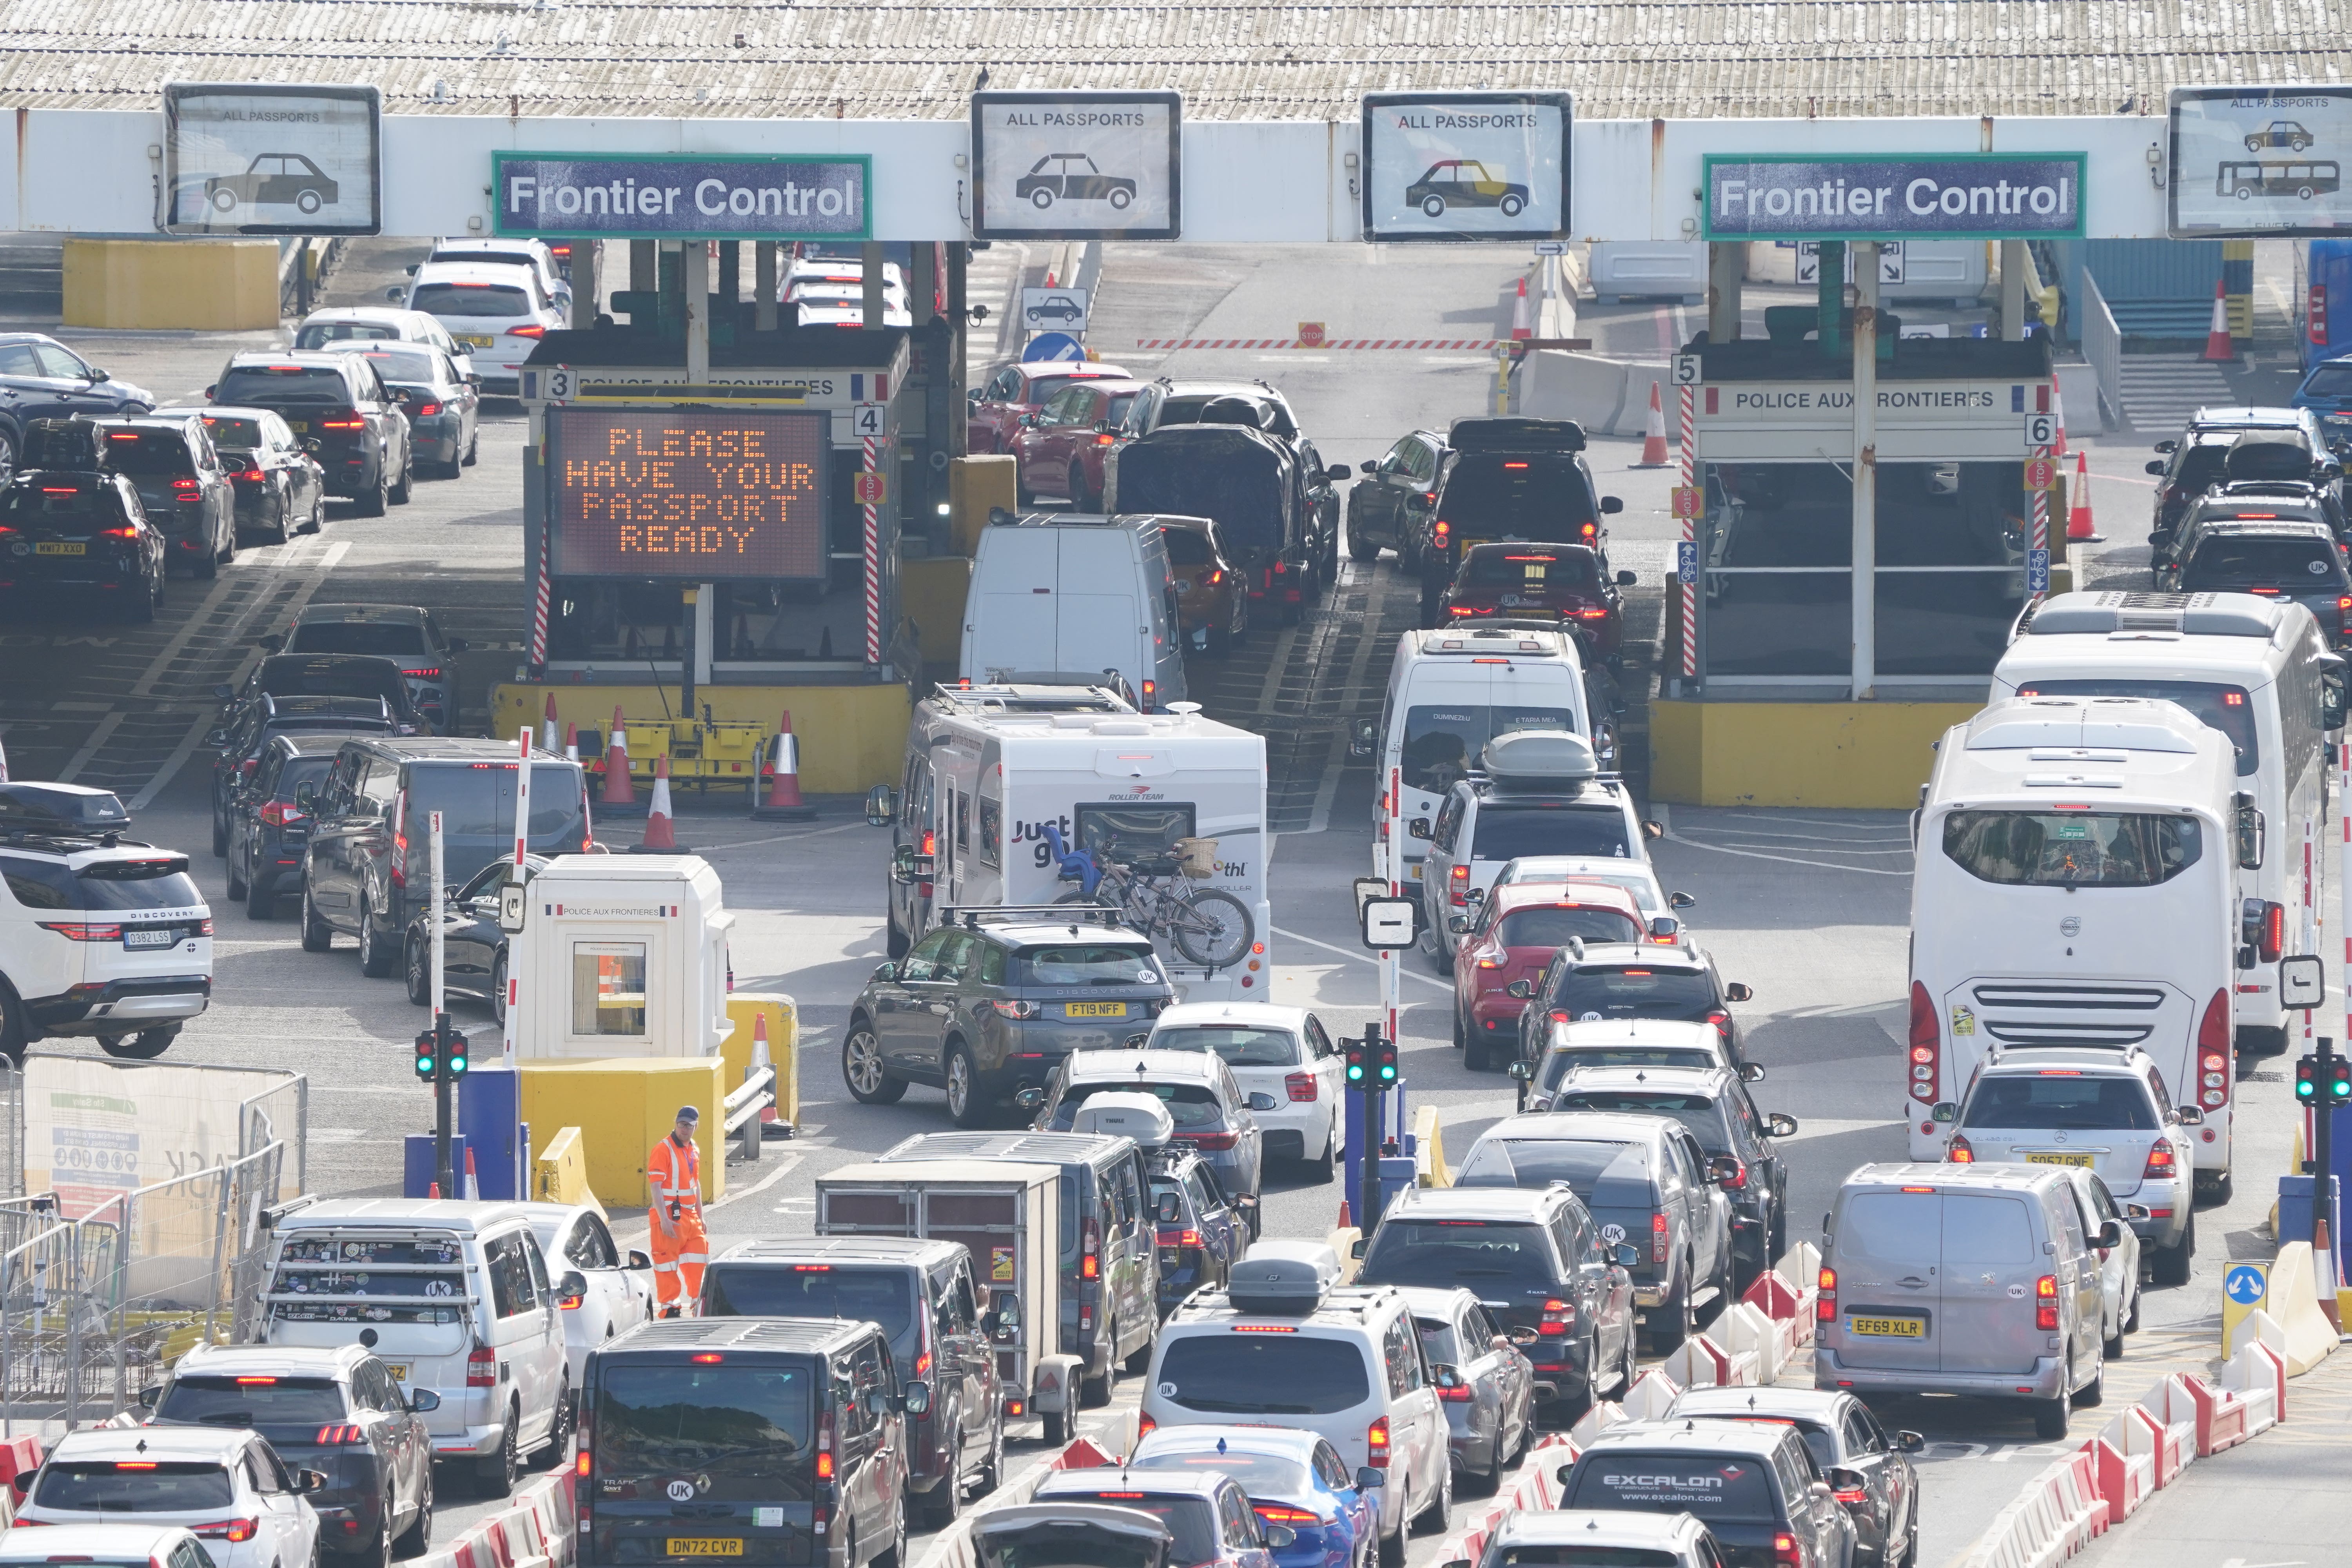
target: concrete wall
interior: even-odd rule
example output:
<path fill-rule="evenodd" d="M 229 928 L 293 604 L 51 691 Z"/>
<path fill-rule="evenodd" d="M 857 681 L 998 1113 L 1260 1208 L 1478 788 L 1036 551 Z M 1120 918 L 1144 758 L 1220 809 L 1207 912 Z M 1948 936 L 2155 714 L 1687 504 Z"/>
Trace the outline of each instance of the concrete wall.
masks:
<path fill-rule="evenodd" d="M 1932 742 L 1981 710 L 1981 702 L 1833 702 L 1811 703 L 1659 700 L 1651 705 L 1652 793 L 1658 799 L 1677 804 L 1906 809 L 1915 806 L 1933 763 Z"/>
<path fill-rule="evenodd" d="M 268 239 L 193 241 L 75 238 L 64 246 L 62 321 L 68 327 L 214 330 L 269 330 L 279 325 L 278 245 Z"/>

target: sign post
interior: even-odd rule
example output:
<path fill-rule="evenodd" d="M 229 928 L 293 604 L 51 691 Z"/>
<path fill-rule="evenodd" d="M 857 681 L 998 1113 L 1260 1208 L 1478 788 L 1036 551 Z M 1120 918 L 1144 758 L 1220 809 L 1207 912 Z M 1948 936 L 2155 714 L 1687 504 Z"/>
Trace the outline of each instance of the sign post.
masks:
<path fill-rule="evenodd" d="M 436 1068 L 434 1085 L 436 1107 L 436 1181 L 444 1197 L 457 1196 L 451 1149 L 452 1109 L 450 1081 L 445 1067 L 450 1046 L 450 1025 L 446 1005 L 445 973 L 446 944 L 444 844 L 443 812 L 430 813 L 430 904 L 432 926 L 431 976 L 431 1005 Z"/>
<path fill-rule="evenodd" d="M 1360 1089 L 1361 1133 L 1362 1153 L 1359 1205 L 1355 1217 L 1358 1228 L 1369 1237 L 1377 1226 L 1382 1199 L 1380 1169 L 1384 1100 L 1372 1068 Z M 1368 1063 L 1377 1060 L 1382 1042 L 1379 1025 L 1367 1025 L 1363 1038 L 1363 1051 Z"/>
<path fill-rule="evenodd" d="M 527 880 L 526 858 L 528 847 L 532 738 L 528 725 L 519 732 L 515 824 L 512 858 L 506 887 L 511 889 L 523 889 Z M 520 976 L 524 968 L 523 955 L 524 931 L 518 931 L 509 937 L 501 1061 L 509 1070 L 515 1067 L 518 1057 Z"/>

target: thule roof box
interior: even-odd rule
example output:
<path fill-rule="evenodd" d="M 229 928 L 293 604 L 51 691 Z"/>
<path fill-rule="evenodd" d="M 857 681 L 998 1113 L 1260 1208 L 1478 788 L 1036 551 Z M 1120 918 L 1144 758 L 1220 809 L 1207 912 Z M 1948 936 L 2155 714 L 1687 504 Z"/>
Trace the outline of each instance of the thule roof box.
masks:
<path fill-rule="evenodd" d="M 2016 636 L 2085 635 L 2131 637 L 2154 635 L 2241 637 L 2270 639 L 2284 612 L 2281 605 L 2254 595 L 2226 593 L 2171 594 L 2102 592 L 2075 592 L 2058 595 L 2030 606 L 2018 622 Z"/>
<path fill-rule="evenodd" d="M 1599 764 L 1589 742 L 1568 731 L 1517 731 L 1488 742 L 1481 752 L 1482 770 L 1497 791 L 1539 791 L 1575 794 L 1599 776 Z"/>
<path fill-rule="evenodd" d="M 1267 1240 L 1255 1243 L 1232 1268 L 1227 1283 L 1227 1298 L 1233 1308 L 1246 1312 L 1304 1315 L 1316 1310 L 1339 1280 L 1339 1267 L 1335 1252 L 1326 1244 L 1304 1241 Z"/>
<path fill-rule="evenodd" d="M 1114 1090 L 1088 1094 L 1074 1115 L 1073 1133 L 1128 1137 L 1147 1152 L 1163 1147 L 1173 1138 L 1173 1121 L 1168 1107 L 1153 1094 Z"/>
<path fill-rule="evenodd" d="M 1448 442 L 1457 453 L 1526 452 L 1560 453 L 1584 451 L 1587 443 L 1583 426 L 1574 421 L 1517 416 L 1475 416 L 1454 420 L 1449 432 Z"/>

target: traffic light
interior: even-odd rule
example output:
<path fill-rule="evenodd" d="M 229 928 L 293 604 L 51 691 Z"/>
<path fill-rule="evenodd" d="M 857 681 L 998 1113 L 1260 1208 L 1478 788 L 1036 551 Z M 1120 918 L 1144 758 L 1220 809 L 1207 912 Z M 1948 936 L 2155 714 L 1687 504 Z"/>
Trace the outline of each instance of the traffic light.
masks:
<path fill-rule="evenodd" d="M 2295 1096 L 2299 1105 L 2319 1104 L 2320 1077 L 2318 1058 L 2315 1056 L 2304 1056 L 2295 1062 Z"/>
<path fill-rule="evenodd" d="M 2326 1070 L 2322 1076 L 2323 1099 L 2329 1106 L 2352 1105 L 2352 1060 L 2343 1056 L 2333 1056 L 2326 1064 Z"/>
<path fill-rule="evenodd" d="M 1364 1088 L 1367 1068 L 1367 1045 L 1364 1038 L 1357 1037 L 1346 1037 L 1345 1041 L 1345 1077 L 1347 1087 L 1353 1089 Z"/>
<path fill-rule="evenodd" d="M 419 1033 L 415 1041 L 414 1069 L 418 1081 L 427 1084 L 455 1080 L 465 1076 L 467 1069 L 467 1043 L 464 1036 L 452 1030 L 448 1037 L 448 1047 L 444 1061 L 436 1030 L 428 1029 Z"/>
<path fill-rule="evenodd" d="M 1396 1042 L 1383 1037 L 1376 1045 L 1374 1054 L 1375 1088 L 1384 1090 L 1393 1087 L 1398 1079 L 1398 1053 Z"/>
<path fill-rule="evenodd" d="M 429 1029 L 418 1033 L 415 1041 L 415 1072 L 420 1082 L 432 1083 L 436 1079 L 438 1040 L 435 1030 Z"/>

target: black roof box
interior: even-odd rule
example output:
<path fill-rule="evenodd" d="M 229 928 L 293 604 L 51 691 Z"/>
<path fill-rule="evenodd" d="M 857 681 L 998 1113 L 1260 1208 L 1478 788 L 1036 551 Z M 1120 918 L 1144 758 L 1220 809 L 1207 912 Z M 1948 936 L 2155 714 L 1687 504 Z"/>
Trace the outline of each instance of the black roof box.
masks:
<path fill-rule="evenodd" d="M 1247 1312 L 1302 1315 L 1317 1310 L 1327 1292 L 1339 1282 L 1339 1268 L 1335 1252 L 1323 1243 L 1272 1240 L 1256 1242 L 1231 1269 L 1227 1289 L 1228 1300 L 1235 1309 Z"/>
<path fill-rule="evenodd" d="M 1586 434 L 1578 422 L 1519 416 L 1475 416 L 1454 420 L 1449 431 L 1448 442 L 1458 452 L 1580 452 L 1586 448 Z"/>

